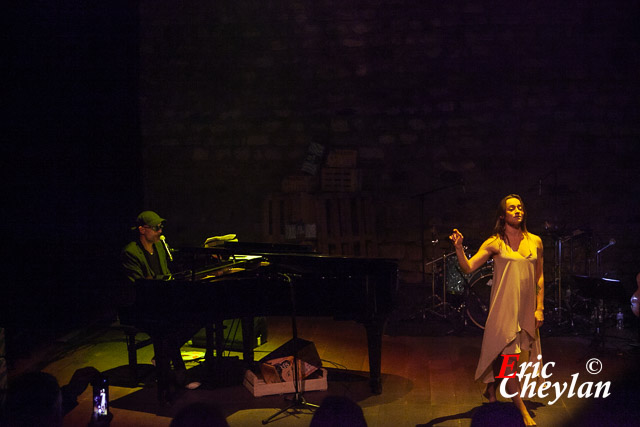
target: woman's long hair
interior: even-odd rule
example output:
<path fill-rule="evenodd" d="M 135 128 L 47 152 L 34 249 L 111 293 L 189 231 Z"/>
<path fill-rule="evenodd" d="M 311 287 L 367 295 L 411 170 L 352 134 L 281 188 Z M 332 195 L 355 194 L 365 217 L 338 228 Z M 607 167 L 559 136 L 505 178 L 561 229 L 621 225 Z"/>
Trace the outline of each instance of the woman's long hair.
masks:
<path fill-rule="evenodd" d="M 515 194 L 509 194 L 502 199 L 499 205 L 496 215 L 496 221 L 493 232 L 496 236 L 500 237 L 501 240 L 505 242 L 509 242 L 505 234 L 505 225 L 506 205 L 507 199 L 514 198 L 519 200 L 522 206 L 523 214 L 522 223 L 521 221 L 520 228 L 523 233 L 527 234 L 527 230 L 526 223 L 527 215 L 524 203 L 519 195 Z"/>

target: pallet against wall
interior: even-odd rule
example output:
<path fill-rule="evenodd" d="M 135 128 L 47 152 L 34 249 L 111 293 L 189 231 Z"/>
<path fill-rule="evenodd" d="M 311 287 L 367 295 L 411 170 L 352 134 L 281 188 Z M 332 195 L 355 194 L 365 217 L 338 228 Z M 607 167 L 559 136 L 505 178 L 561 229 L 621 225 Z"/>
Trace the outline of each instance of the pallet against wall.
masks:
<path fill-rule="evenodd" d="M 289 194 L 278 194 L 272 195 L 265 200 L 264 213 L 264 218 L 263 222 L 264 226 L 263 234 L 266 242 L 273 243 L 315 243 L 317 233 L 316 229 L 317 225 L 317 198 L 308 193 L 291 193 Z"/>
<path fill-rule="evenodd" d="M 378 255 L 375 219 L 375 206 L 372 198 L 348 193 L 319 195 L 317 203 L 318 208 L 317 213 L 317 243 L 318 251 L 324 254 L 333 255 L 363 257 L 374 257 Z"/>
<path fill-rule="evenodd" d="M 265 202 L 264 215 L 264 231 L 265 241 L 271 243 L 298 243 L 312 245 L 318 253 L 337 256 L 366 257 L 378 257 L 378 246 L 376 227 L 376 207 L 372 197 L 356 193 L 291 193 L 271 195 Z"/>

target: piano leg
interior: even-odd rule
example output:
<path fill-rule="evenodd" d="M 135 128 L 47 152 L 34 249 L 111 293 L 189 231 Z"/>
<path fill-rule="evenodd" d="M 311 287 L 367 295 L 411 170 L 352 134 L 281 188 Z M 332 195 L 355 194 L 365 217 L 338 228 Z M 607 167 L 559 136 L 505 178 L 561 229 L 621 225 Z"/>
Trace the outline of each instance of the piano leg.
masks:
<path fill-rule="evenodd" d="M 225 328 L 223 319 L 218 319 L 214 322 L 215 328 L 215 340 L 216 358 L 217 366 L 222 366 L 222 360 L 224 353 L 224 342 L 225 344 L 224 330 Z"/>
<path fill-rule="evenodd" d="M 385 321 L 383 320 L 374 320 L 365 324 L 367 336 L 369 362 L 370 370 L 370 385 L 372 393 L 377 394 L 382 394 L 381 369 L 381 354 L 383 329 Z"/>
<path fill-rule="evenodd" d="M 254 317 L 242 317 L 241 320 L 242 327 L 243 347 L 243 359 L 246 364 L 252 364 L 254 361 L 253 338 L 255 333 L 254 322 Z"/>
<path fill-rule="evenodd" d="M 205 359 L 210 369 L 216 366 L 216 358 L 219 365 L 221 363 L 224 351 L 224 330 L 225 328 L 223 319 L 217 319 L 206 324 L 205 329 L 206 344 L 205 355 Z"/>
<path fill-rule="evenodd" d="M 206 340 L 205 359 L 208 365 L 212 365 L 214 361 L 214 351 L 215 347 L 214 344 L 214 340 L 215 326 L 212 324 L 207 324 L 205 327 L 205 336 Z"/>

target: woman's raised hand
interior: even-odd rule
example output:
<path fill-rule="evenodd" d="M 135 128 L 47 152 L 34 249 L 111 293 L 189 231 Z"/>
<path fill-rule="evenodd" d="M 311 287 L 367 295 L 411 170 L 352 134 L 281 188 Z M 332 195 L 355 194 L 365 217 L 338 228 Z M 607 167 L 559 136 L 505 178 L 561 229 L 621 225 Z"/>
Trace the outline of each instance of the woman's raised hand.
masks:
<path fill-rule="evenodd" d="M 457 229 L 453 229 L 453 231 L 449 238 L 453 243 L 456 248 L 462 248 L 462 244 L 464 237 L 461 232 Z"/>

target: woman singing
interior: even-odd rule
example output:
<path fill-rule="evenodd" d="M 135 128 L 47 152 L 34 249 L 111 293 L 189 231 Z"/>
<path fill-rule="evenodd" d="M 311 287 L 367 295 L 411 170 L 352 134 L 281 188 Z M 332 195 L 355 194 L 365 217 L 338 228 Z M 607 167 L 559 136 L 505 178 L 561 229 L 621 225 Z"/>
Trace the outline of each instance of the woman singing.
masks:
<path fill-rule="evenodd" d="M 463 235 L 455 228 L 450 237 L 455 247 L 458 261 L 463 272 L 468 274 L 483 266 L 491 257 L 494 261 L 493 280 L 489 312 L 485 327 L 480 356 L 474 379 L 487 383 L 484 395 L 491 402 L 496 402 L 496 389 L 495 376 L 499 374 L 503 354 L 521 354 L 518 363 L 529 361 L 536 362 L 537 357 L 541 352 L 538 328 L 542 325 L 544 304 L 543 247 L 541 239 L 526 230 L 526 212 L 521 197 L 515 194 L 511 194 L 502 199 L 496 217 L 496 222 L 493 235 L 484 241 L 477 253 L 469 259 L 465 257 L 463 246 Z M 506 389 L 523 416 L 525 425 L 535 425 L 519 395 L 520 387 L 518 377 L 507 379 Z M 517 370 L 506 370 L 505 375 L 513 374 Z"/>

